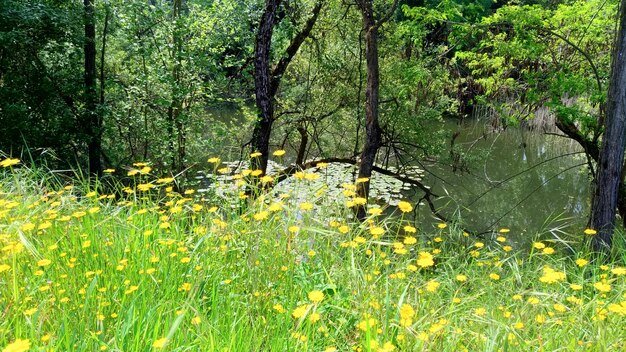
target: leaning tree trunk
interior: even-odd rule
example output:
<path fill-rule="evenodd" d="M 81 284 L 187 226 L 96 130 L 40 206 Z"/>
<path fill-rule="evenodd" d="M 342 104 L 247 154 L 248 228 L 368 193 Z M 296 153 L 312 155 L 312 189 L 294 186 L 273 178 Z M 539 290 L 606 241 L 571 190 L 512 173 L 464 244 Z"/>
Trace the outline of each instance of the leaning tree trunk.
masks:
<path fill-rule="evenodd" d="M 365 37 L 366 55 L 367 79 L 365 110 L 366 115 L 365 136 L 365 141 L 361 156 L 361 161 L 358 174 L 358 178 L 368 180 L 357 184 L 357 196 L 367 199 L 369 195 L 370 180 L 376 156 L 381 143 L 381 129 L 378 117 L 379 81 L 378 46 L 378 28 L 374 18 L 372 0 L 364 0 L 361 7 Z M 366 205 L 358 205 L 356 209 L 356 214 L 358 219 L 362 220 L 366 218 Z"/>
<path fill-rule="evenodd" d="M 94 0 L 84 0 L 84 31 L 85 35 L 84 48 L 84 89 L 85 107 L 84 120 L 82 124 L 82 128 L 87 139 L 89 168 L 89 173 L 93 175 L 100 175 L 102 168 L 100 159 L 102 151 L 101 136 L 102 122 L 97 110 L 96 73 L 96 53 L 95 30 Z"/>
<path fill-rule="evenodd" d="M 269 145 L 274 115 L 272 89 L 272 78 L 270 68 L 270 63 L 271 41 L 277 8 L 281 0 L 267 0 L 265 10 L 261 18 L 258 31 L 256 36 L 255 55 L 255 70 L 254 74 L 255 84 L 255 99 L 259 117 L 254 129 L 252 139 L 252 147 L 253 151 L 262 153 L 259 158 L 253 158 L 251 168 L 254 170 L 258 169 L 266 172 L 269 155 Z"/>
<path fill-rule="evenodd" d="M 605 252 L 609 250 L 611 246 L 620 186 L 622 180 L 621 175 L 624 158 L 624 149 L 626 145 L 626 34 L 625 30 L 626 20 L 626 0 L 622 0 L 620 8 L 620 24 L 614 47 L 612 63 L 612 70 L 607 101 L 607 114 L 605 124 L 605 130 L 602 142 L 591 215 L 591 227 L 597 231 L 597 235 L 592 239 L 593 250 Z"/>

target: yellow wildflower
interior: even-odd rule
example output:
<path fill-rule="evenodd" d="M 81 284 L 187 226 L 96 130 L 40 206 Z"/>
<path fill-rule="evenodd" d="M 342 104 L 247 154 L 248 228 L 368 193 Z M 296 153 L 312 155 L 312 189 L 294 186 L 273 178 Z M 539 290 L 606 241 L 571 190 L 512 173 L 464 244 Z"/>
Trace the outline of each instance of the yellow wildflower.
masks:
<path fill-rule="evenodd" d="M 304 202 L 299 205 L 300 210 L 304 211 L 308 211 L 312 209 L 313 209 L 313 204 L 309 202 Z"/>
<path fill-rule="evenodd" d="M 538 324 L 542 324 L 545 323 L 546 319 L 545 315 L 539 314 L 537 314 L 535 318 L 535 322 L 540 323 Z"/>
<path fill-rule="evenodd" d="M 405 213 L 410 212 L 413 210 L 413 206 L 408 202 L 404 201 L 400 201 L 398 204 L 398 208 L 399 208 L 401 212 Z"/>
<path fill-rule="evenodd" d="M 365 205 L 367 203 L 367 199 L 362 197 L 356 197 L 351 201 L 356 205 Z"/>
<path fill-rule="evenodd" d="M 260 182 L 263 184 L 267 184 L 273 182 L 274 180 L 275 179 L 271 176 L 264 176 L 260 178 Z"/>
<path fill-rule="evenodd" d="M 309 317 L 309 321 L 312 323 L 314 323 L 320 320 L 321 318 L 321 317 L 320 313 L 316 312 L 313 312 Z"/>
<path fill-rule="evenodd" d="M 253 216 L 256 221 L 260 221 L 264 220 L 268 218 L 269 214 L 267 211 L 262 211 L 260 212 L 253 215 L 255 216 Z"/>
<path fill-rule="evenodd" d="M 611 286 L 609 283 L 603 282 L 597 282 L 593 285 L 595 289 L 603 293 L 606 293 L 611 291 Z"/>
<path fill-rule="evenodd" d="M 557 271 L 548 266 L 544 266 L 543 271 L 544 274 L 539 279 L 540 282 L 551 284 L 551 283 L 555 283 L 566 280 L 566 273 Z"/>
<path fill-rule="evenodd" d="M 285 311 L 285 310 L 282 304 L 278 303 L 272 306 L 274 307 L 271 307 L 279 313 L 284 313 Z"/>
<path fill-rule="evenodd" d="M 540 302 L 539 298 L 535 297 L 530 297 L 527 299 L 527 303 L 528 303 L 532 305 L 536 305 L 540 303 Z"/>
<path fill-rule="evenodd" d="M 588 228 L 584 230 L 584 234 L 591 236 L 593 236 L 597 234 L 597 231 L 593 229 Z"/>
<path fill-rule="evenodd" d="M 577 266 L 582 267 L 583 267 L 589 263 L 589 261 L 585 259 L 581 258 L 580 258 L 575 261 L 575 262 Z"/>
<path fill-rule="evenodd" d="M 7 271 L 11 269 L 11 266 L 10 266 L 6 264 L 0 264 L 0 273 Z"/>
<path fill-rule="evenodd" d="M 273 152 L 273 155 L 279 157 L 285 155 L 286 151 L 284 150 L 277 150 Z"/>
<path fill-rule="evenodd" d="M 374 329 L 375 328 L 377 324 L 377 320 L 373 318 L 365 318 L 365 319 L 361 321 L 357 324 L 357 328 L 363 331 L 366 331 L 370 329 Z"/>
<path fill-rule="evenodd" d="M 626 268 L 622 267 L 616 267 L 611 270 L 611 271 L 614 275 L 619 276 L 626 275 Z"/>
<path fill-rule="evenodd" d="M 411 245 L 417 243 L 417 239 L 416 238 L 411 236 L 408 236 L 404 238 L 403 243 L 407 245 Z"/>
<path fill-rule="evenodd" d="M 309 305 L 302 305 L 298 307 L 292 312 L 292 316 L 297 319 L 302 318 L 307 312 L 309 308 Z"/>
<path fill-rule="evenodd" d="M 165 347 L 168 341 L 169 340 L 165 337 L 157 339 L 153 342 L 152 347 L 157 349 L 161 349 Z"/>
<path fill-rule="evenodd" d="M 382 214 L 383 211 L 382 208 L 378 207 L 375 207 L 368 210 L 368 213 L 374 216 L 378 216 Z"/>
<path fill-rule="evenodd" d="M 400 325 L 404 327 L 407 327 L 412 325 L 413 321 L 414 320 L 412 320 L 415 315 L 415 311 L 411 305 L 407 304 L 403 304 L 400 309 Z"/>
<path fill-rule="evenodd" d="M 371 235 L 376 238 L 385 233 L 385 231 L 382 227 L 374 226 L 376 227 L 372 227 L 370 230 Z"/>
<path fill-rule="evenodd" d="M 51 264 L 51 260 L 47 259 L 42 259 L 37 262 L 38 267 L 39 266 L 43 266 L 41 267 L 47 266 Z"/>
<path fill-rule="evenodd" d="M 434 265 L 434 259 L 431 253 L 427 252 L 419 252 L 418 254 L 417 265 L 423 268 L 429 267 Z"/>
<path fill-rule="evenodd" d="M 4 167 L 4 168 L 16 165 L 20 163 L 20 160 L 15 158 L 9 158 L 5 159 L 0 162 L 0 166 Z M 29 341 L 27 340 L 16 340 L 19 341 Z"/>
<path fill-rule="evenodd" d="M 533 242 L 533 247 L 536 249 L 540 250 L 545 248 L 546 247 L 544 243 L 540 242 L 535 242 L 534 244 Z"/>
<path fill-rule="evenodd" d="M 570 284 L 570 288 L 575 291 L 577 291 L 582 290 L 583 286 L 578 284 Z"/>
<path fill-rule="evenodd" d="M 324 298 L 324 293 L 321 291 L 318 290 L 314 290 L 310 292 L 309 291 L 308 296 L 309 300 L 313 302 L 313 303 L 317 303 L 321 302 Z"/>
<path fill-rule="evenodd" d="M 338 230 L 340 233 L 345 234 L 349 232 L 350 231 L 350 227 L 345 225 L 343 225 L 339 227 Z"/>
<path fill-rule="evenodd" d="M 27 339 L 16 339 L 15 341 L 6 346 L 3 350 L 3 352 L 24 352 L 29 350 L 30 348 L 30 341 Z"/>
<path fill-rule="evenodd" d="M 440 284 L 439 282 L 433 279 L 434 280 L 429 280 L 426 284 L 426 291 L 430 292 L 434 292 L 439 288 Z"/>

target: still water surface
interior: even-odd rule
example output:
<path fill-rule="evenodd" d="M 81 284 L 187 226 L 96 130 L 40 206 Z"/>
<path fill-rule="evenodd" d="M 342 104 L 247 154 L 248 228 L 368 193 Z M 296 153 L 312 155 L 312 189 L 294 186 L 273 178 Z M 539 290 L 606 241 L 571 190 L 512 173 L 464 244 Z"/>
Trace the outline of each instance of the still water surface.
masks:
<path fill-rule="evenodd" d="M 481 232 L 490 228 L 507 228 L 511 230 L 509 237 L 519 242 L 528 242 L 538 233 L 544 238 L 557 237 L 565 239 L 579 236 L 586 223 L 590 200 L 590 180 L 584 154 L 576 142 L 564 137 L 514 128 L 496 131 L 486 123 L 474 120 L 462 124 L 450 123 L 446 126 L 450 131 L 459 133 L 456 143 L 459 150 L 467 154 L 462 160 L 467 159 L 465 170 L 453 172 L 452 167 L 435 162 L 425 163 L 424 183 L 430 185 L 436 194 L 442 196 L 436 203 L 447 216 L 459 215 L 468 230 Z M 432 216 L 426 206 L 421 206 L 417 220 L 428 226 L 433 222 Z"/>
<path fill-rule="evenodd" d="M 584 154 L 581 147 L 573 140 L 552 134 L 511 127 L 497 131 L 483 119 L 471 119 L 459 124 L 456 120 L 445 122 L 445 129 L 450 135 L 459 132 L 454 144 L 464 155 L 461 159 L 461 168 L 456 171 L 447 163 L 433 161 L 415 165 L 424 170 L 423 183 L 430 186 L 439 197 L 435 203 L 448 218 L 461 218 L 465 228 L 477 233 L 492 229 L 507 228 L 511 230 L 508 237 L 516 242 L 527 243 L 538 233 L 544 238 L 578 238 L 586 225 L 590 203 L 590 180 Z M 428 231 L 438 223 L 426 205 L 417 207 L 415 218 L 417 225 Z M 240 111 L 222 108 L 212 111 L 218 120 L 243 122 Z M 410 191 L 404 194 L 416 203 L 424 195 L 419 191 Z M 285 162 L 294 162 L 288 158 L 296 154 L 296 150 L 288 150 Z M 415 177 L 423 175 L 408 175 Z"/>

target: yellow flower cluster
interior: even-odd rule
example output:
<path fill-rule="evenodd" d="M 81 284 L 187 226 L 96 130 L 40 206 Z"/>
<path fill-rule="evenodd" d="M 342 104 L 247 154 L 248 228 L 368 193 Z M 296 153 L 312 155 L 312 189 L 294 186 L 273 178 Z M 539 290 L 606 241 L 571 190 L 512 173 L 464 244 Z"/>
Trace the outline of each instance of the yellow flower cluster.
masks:
<path fill-rule="evenodd" d="M 546 265 L 543 269 L 543 274 L 539 279 L 540 282 L 551 284 L 554 283 L 561 282 L 565 281 L 566 277 L 566 273 L 557 271 L 552 268 Z"/>

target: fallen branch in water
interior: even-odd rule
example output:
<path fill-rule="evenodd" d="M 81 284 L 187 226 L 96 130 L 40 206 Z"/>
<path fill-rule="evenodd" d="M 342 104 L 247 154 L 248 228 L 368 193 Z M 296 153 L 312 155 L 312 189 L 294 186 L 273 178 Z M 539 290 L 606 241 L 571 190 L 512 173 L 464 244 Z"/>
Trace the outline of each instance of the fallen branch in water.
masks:
<path fill-rule="evenodd" d="M 405 176 L 398 173 L 375 165 L 372 170 L 379 173 L 396 179 L 400 181 L 417 187 L 424 192 L 424 196 L 419 200 L 426 202 L 433 215 L 442 222 L 449 222 L 449 219 L 438 211 L 434 204 L 433 200 L 440 197 L 431 191 L 431 189 L 418 180 Z M 282 170 L 275 179 L 275 184 L 277 184 L 299 171 L 316 167 L 320 164 L 333 163 L 341 163 L 353 165 L 357 165 L 358 163 L 355 159 L 347 158 L 341 158 L 331 157 L 307 162 L 299 166 L 297 165 L 292 165 Z M 483 234 L 487 232 L 478 233 L 462 228 L 460 230 L 479 238 L 484 238 Z"/>

